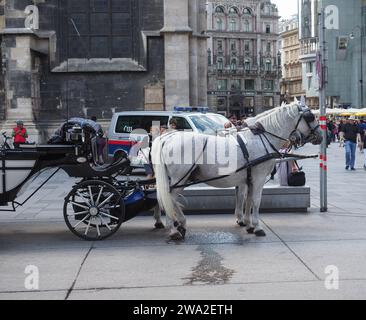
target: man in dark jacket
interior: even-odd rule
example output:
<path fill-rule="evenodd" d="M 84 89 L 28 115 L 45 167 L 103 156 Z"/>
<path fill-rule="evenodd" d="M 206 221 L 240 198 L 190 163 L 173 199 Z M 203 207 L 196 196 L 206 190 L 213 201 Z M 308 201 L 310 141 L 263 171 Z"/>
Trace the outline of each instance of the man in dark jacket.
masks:
<path fill-rule="evenodd" d="M 340 138 L 345 142 L 346 164 L 345 169 L 355 171 L 355 161 L 357 144 L 361 144 L 361 133 L 354 116 L 351 116 L 346 123 L 340 129 Z"/>

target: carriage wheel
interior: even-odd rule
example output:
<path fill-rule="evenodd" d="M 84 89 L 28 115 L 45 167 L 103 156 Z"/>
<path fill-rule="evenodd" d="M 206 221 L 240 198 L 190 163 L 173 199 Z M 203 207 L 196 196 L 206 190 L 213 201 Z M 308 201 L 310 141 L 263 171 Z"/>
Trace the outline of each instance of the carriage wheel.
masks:
<path fill-rule="evenodd" d="M 91 241 L 94 240 L 102 240 L 108 238 L 116 232 L 125 219 L 125 208 L 123 200 L 118 190 L 110 184 L 103 181 L 85 181 L 75 186 L 65 199 L 64 206 L 64 217 L 66 224 L 72 233 L 83 239 Z"/>

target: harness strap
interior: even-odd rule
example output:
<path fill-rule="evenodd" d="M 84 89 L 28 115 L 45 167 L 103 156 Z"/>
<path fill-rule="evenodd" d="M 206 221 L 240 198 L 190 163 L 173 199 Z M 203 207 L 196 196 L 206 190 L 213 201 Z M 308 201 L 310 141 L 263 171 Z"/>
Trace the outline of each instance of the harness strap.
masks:
<path fill-rule="evenodd" d="M 178 185 L 190 175 L 193 171 L 198 161 L 202 156 L 204 152 L 206 149 L 208 142 L 208 138 L 206 138 L 204 146 L 199 156 L 188 171 L 175 185 L 171 187 L 171 189 L 178 188 Z"/>
<path fill-rule="evenodd" d="M 238 133 L 237 138 L 237 140 L 242 152 L 245 159 L 248 164 L 249 162 L 249 153 L 245 143 L 240 135 Z M 247 172 L 247 185 L 250 186 L 252 185 L 252 172 L 251 167 L 248 167 Z"/>
<path fill-rule="evenodd" d="M 251 161 L 250 161 L 240 168 L 236 170 L 233 174 L 240 172 L 247 169 L 265 162 L 271 160 L 279 158 L 277 153 L 271 153 Z M 183 188 L 184 188 L 203 183 L 205 183 L 227 178 L 231 176 L 232 175 L 222 175 L 224 176 L 220 176 L 200 181 L 196 181 L 186 184 L 178 186 L 173 187 L 170 189 Z"/>

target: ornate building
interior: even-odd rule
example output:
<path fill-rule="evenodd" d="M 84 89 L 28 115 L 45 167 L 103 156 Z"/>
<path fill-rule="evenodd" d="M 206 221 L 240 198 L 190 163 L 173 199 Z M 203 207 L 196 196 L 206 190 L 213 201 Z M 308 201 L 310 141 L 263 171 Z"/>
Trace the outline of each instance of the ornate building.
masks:
<path fill-rule="evenodd" d="M 0 126 L 6 130 L 13 125 L 16 119 L 23 119 L 32 135 L 32 140 L 46 140 L 50 130 L 61 122 L 72 116 L 89 117 L 94 115 L 107 125 L 114 112 L 134 110 L 170 110 L 176 105 L 207 105 L 207 38 L 204 33 L 206 27 L 205 0 L 0 0 L 0 41 L 1 45 L 0 84 Z"/>
<path fill-rule="evenodd" d="M 301 96 L 306 94 L 302 86 L 302 65 L 299 59 L 300 53 L 300 46 L 298 30 L 298 16 L 294 15 L 291 19 L 280 21 L 280 33 L 282 64 L 281 94 L 285 102 L 291 102 L 296 98 L 300 101 Z"/>
<path fill-rule="evenodd" d="M 279 17 L 277 7 L 269 1 L 259 0 L 222 0 L 220 1 L 208 1 L 207 8 L 207 32 L 209 37 L 208 52 L 208 105 L 217 107 L 218 111 L 227 115 L 233 113 L 240 116 L 257 114 L 280 104 L 280 92 L 279 83 L 281 71 L 280 55 L 278 45 L 278 23 Z"/>

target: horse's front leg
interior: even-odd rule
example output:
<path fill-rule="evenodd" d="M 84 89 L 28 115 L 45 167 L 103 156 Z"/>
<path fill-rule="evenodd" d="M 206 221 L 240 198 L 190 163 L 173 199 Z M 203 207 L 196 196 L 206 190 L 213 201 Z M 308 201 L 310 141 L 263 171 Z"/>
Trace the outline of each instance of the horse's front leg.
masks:
<path fill-rule="evenodd" d="M 154 209 L 154 216 L 155 222 L 154 227 L 157 229 L 164 229 L 165 227 L 161 219 L 161 210 L 159 204 L 157 204 Z"/>
<path fill-rule="evenodd" d="M 247 198 L 247 189 L 248 191 L 247 185 L 241 185 L 237 187 L 236 187 L 235 191 L 236 203 L 235 213 L 236 219 L 236 223 L 241 227 L 245 227 L 246 225 L 243 212 L 245 199 Z"/>

